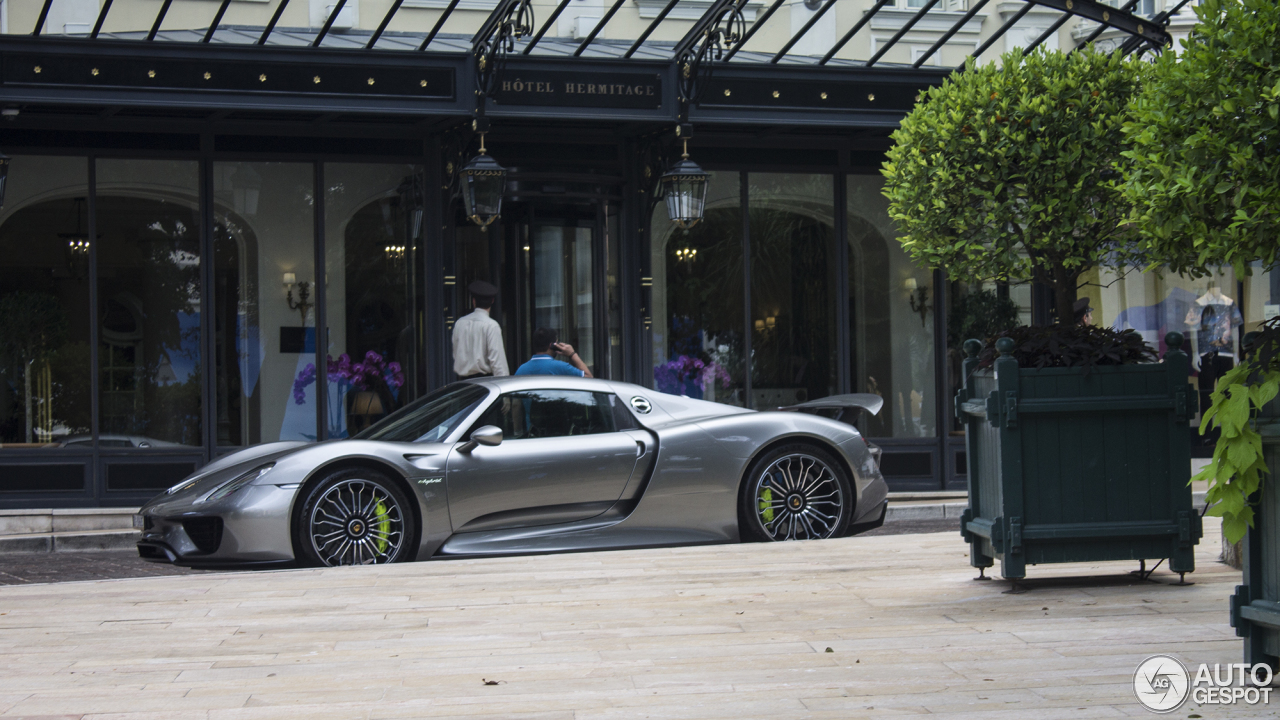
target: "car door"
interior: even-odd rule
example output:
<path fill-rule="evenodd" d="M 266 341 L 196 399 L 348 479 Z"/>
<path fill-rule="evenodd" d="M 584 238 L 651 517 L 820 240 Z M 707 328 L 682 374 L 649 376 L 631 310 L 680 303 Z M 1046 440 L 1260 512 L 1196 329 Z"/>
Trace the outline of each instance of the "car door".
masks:
<path fill-rule="evenodd" d="M 636 439 L 618 426 L 618 398 L 610 393 L 548 389 L 506 393 L 498 398 L 468 432 L 488 424 L 502 428 L 504 439 L 498 446 L 477 446 L 469 452 L 451 451 L 446 472 L 451 522 L 455 532 L 462 532 L 536 526 L 575 521 L 599 515 L 616 502 L 624 490 L 640 453 Z"/>

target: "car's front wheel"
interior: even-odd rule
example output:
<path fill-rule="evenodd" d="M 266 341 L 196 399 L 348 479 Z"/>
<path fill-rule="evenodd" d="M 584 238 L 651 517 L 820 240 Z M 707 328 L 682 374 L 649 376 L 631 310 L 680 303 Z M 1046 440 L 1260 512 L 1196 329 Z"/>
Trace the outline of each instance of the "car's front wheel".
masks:
<path fill-rule="evenodd" d="M 854 500 L 850 481 L 842 466 L 829 452 L 810 444 L 792 444 L 776 448 L 756 460 L 747 473 L 742 488 L 740 524 L 744 538 L 762 541 L 776 541 L 821 539 L 841 536 L 847 531 L 852 514 Z"/>
<path fill-rule="evenodd" d="M 397 484 L 381 472 L 363 469 L 348 469 L 335 472 L 307 488 L 295 520 L 295 546 L 300 562 L 310 566 L 326 566 L 391 563 L 408 560 L 412 558 L 413 518 L 406 496 Z"/>

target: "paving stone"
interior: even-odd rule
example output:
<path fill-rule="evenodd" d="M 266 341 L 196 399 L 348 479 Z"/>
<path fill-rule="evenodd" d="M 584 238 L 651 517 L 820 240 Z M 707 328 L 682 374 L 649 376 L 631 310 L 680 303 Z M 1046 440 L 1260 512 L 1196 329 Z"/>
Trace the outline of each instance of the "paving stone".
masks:
<path fill-rule="evenodd" d="M 1174 654 L 1189 664 L 1239 662 L 1241 646 L 1228 624 L 1226 601 L 1241 575 L 1217 562 L 1217 519 L 1206 518 L 1206 537 L 1197 551 L 1196 585 L 1174 588 L 1177 576 L 1159 569 L 1149 583 L 1131 577 L 1132 562 L 1035 566 L 1024 595 L 1003 595 L 1007 581 L 976 582 L 958 533 L 871 535 L 818 543 L 719 546 L 405 564 L 399 566 L 202 574 L 132 561 L 119 552 L 85 553 L 58 572 L 1 559 L 0 618 L 0 718 L 34 716 L 144 720 L 152 718 L 251 720 L 274 718 L 514 718 L 518 719 L 927 717 L 1001 719 L 1107 718 L 1146 715 L 1129 688 L 1136 664 L 1156 651 Z M 1274 708 L 1194 708 L 1204 718 L 1275 717 Z"/>

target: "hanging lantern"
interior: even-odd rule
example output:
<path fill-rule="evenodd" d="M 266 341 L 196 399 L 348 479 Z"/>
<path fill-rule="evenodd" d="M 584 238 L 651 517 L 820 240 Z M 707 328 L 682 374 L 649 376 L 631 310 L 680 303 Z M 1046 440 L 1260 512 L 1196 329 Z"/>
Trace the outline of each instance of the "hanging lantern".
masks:
<path fill-rule="evenodd" d="M 709 176 L 695 163 L 688 158 L 687 137 L 681 139 L 684 141 L 682 159 L 670 168 L 660 179 L 660 185 L 666 204 L 669 219 L 682 229 L 689 229 L 703 219 Z"/>
<path fill-rule="evenodd" d="M 484 145 L 484 133 L 481 131 L 479 154 L 470 160 L 460 171 L 461 188 L 467 216 L 481 228 L 485 228 L 500 216 L 502 200 L 504 192 L 506 170 L 487 154 Z"/>
<path fill-rule="evenodd" d="M 7 155 L 0 153 L 0 207 L 3 207 L 10 159 Z"/>

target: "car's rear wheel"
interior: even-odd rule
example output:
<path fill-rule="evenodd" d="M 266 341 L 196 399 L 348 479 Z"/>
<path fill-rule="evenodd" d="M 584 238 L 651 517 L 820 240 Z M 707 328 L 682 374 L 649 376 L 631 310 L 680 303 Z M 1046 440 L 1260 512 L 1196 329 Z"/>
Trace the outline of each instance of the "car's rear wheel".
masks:
<path fill-rule="evenodd" d="M 414 520 L 406 495 L 395 482 L 382 473 L 373 470 L 349 469 L 335 472 L 306 489 L 295 524 L 295 545 L 301 562 L 313 566 L 327 566 L 390 563 L 411 560 Z"/>
<path fill-rule="evenodd" d="M 743 482 L 740 505 L 740 525 L 744 539 L 763 541 L 778 541 L 820 539 L 842 536 L 848 529 L 854 502 L 851 483 L 841 464 L 827 451 L 810 444 L 791 444 L 773 449 L 753 462 Z"/>

